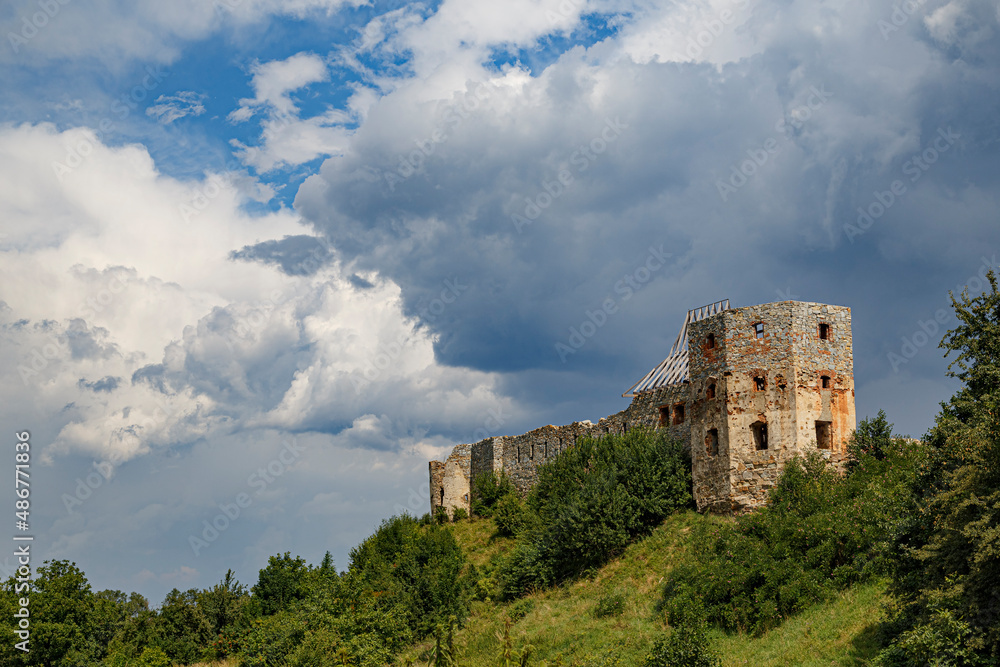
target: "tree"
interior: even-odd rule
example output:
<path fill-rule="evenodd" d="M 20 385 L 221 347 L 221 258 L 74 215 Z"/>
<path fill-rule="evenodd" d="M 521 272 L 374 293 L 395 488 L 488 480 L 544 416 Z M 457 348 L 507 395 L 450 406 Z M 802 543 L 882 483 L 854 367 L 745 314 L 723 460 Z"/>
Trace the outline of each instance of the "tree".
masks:
<path fill-rule="evenodd" d="M 291 558 L 289 551 L 282 555 L 269 557 L 268 566 L 260 570 L 258 582 L 252 589 L 252 593 L 259 606 L 262 615 L 269 615 L 288 608 L 293 602 L 305 598 L 308 592 L 306 584 L 308 569 L 305 561 L 300 557 Z"/>
<path fill-rule="evenodd" d="M 241 618 L 242 612 L 249 598 L 246 587 L 239 583 L 235 578 L 233 571 L 229 569 L 221 582 L 210 589 L 203 590 L 198 597 L 198 606 L 209 623 L 213 635 L 218 636 L 226 627 L 235 623 Z"/>
<path fill-rule="evenodd" d="M 32 610 L 31 663 L 47 666 L 87 661 L 87 644 L 85 631 L 89 625 L 89 618 L 93 605 L 93 594 L 84 573 L 69 560 L 47 561 L 37 570 L 31 602 Z"/>
<path fill-rule="evenodd" d="M 901 603 L 893 643 L 882 655 L 882 664 L 971 664 L 1000 658 L 1000 596 L 995 583 L 1000 580 L 1000 294 L 993 270 L 986 274 L 991 290 L 973 298 L 965 291 L 951 300 L 961 324 L 946 333 L 940 345 L 948 354 L 957 353 L 949 367 L 949 375 L 963 381 L 963 386 L 945 405 L 927 439 L 935 449 L 935 459 L 920 486 L 927 495 L 927 509 L 905 537 L 891 590 Z"/>
<path fill-rule="evenodd" d="M 173 660 L 188 664 L 196 661 L 208 645 L 213 636 L 211 625 L 198 604 L 198 589 L 192 589 L 182 592 L 175 588 L 168 593 L 161 606 L 157 625 L 159 630 L 161 649 Z"/>

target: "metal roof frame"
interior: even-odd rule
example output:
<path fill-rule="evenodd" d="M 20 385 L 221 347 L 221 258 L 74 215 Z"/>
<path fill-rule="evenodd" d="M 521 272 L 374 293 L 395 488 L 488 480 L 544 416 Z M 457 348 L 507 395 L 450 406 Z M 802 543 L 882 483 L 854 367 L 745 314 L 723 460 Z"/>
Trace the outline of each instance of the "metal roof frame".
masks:
<path fill-rule="evenodd" d="M 687 329 L 689 324 L 696 322 L 729 309 L 729 300 L 725 299 L 689 311 L 668 356 L 641 379 L 622 394 L 623 397 L 633 397 L 642 392 L 673 385 L 681 384 L 689 381 L 689 362 Z"/>

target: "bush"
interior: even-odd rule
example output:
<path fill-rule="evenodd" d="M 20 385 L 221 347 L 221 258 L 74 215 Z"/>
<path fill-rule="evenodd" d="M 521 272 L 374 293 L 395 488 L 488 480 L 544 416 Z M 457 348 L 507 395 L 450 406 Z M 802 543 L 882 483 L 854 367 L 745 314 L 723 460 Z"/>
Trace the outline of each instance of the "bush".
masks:
<path fill-rule="evenodd" d="M 502 497 L 494 510 L 493 517 L 498 534 L 502 536 L 516 536 L 524 529 L 528 521 L 528 517 L 523 503 L 516 495 L 510 494 Z"/>
<path fill-rule="evenodd" d="M 539 468 L 537 484 L 529 496 L 521 531 L 507 530 L 520 535 L 518 543 L 498 575 L 505 598 L 517 597 L 534 588 L 548 586 L 583 574 L 619 555 L 632 540 L 647 533 L 676 509 L 691 505 L 690 463 L 681 442 L 668 437 L 665 433 L 636 428 L 623 435 L 609 435 L 599 439 L 586 438 Z M 509 501 L 504 499 L 498 504 L 497 515 Z"/>
<path fill-rule="evenodd" d="M 495 508 L 502 498 L 513 495 L 517 495 L 516 489 L 511 481 L 503 471 L 496 473 L 491 471 L 480 474 L 473 480 L 471 510 L 474 516 L 485 518 L 492 517 Z"/>
<path fill-rule="evenodd" d="M 721 666 L 721 660 L 709 647 L 705 625 L 682 625 L 674 628 L 668 636 L 657 641 L 644 662 L 642 667 L 717 667 Z"/>
<path fill-rule="evenodd" d="M 466 509 L 461 507 L 458 507 L 454 509 L 452 516 L 452 521 L 455 522 L 462 520 L 468 519 L 469 515 Z"/>
<path fill-rule="evenodd" d="M 449 514 L 446 508 L 442 506 L 437 506 L 434 511 L 433 517 L 435 522 L 440 525 L 447 523 L 450 519 Z"/>
<path fill-rule="evenodd" d="M 535 605 L 535 601 L 531 599 L 522 599 L 512 604 L 509 609 L 509 615 L 511 622 L 517 622 L 525 617 L 534 610 Z"/>
<path fill-rule="evenodd" d="M 692 605 L 703 609 L 708 621 L 725 629 L 759 633 L 781 624 L 782 620 L 856 582 L 889 573 L 896 552 L 895 541 L 916 507 L 911 485 L 927 456 L 922 447 L 903 440 L 882 442 L 877 452 L 862 452 L 851 476 L 843 477 L 830 470 L 817 453 L 788 463 L 766 506 L 727 525 L 703 526 L 695 533 L 692 555 L 672 570 L 664 586 L 661 611 Z"/>
<path fill-rule="evenodd" d="M 600 597 L 595 607 L 593 613 L 596 618 L 602 618 L 622 615 L 624 611 L 625 599 L 625 594 L 618 592 L 614 592 Z"/>
<path fill-rule="evenodd" d="M 161 649 L 154 647 L 146 647 L 138 659 L 137 667 L 171 667 L 172 663 L 165 653 Z"/>

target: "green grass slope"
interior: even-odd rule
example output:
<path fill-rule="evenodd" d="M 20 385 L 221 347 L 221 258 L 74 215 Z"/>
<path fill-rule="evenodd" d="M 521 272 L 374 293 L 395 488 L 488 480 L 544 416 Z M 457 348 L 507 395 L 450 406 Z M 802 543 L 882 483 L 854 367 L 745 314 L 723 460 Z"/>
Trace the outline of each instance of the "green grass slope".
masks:
<path fill-rule="evenodd" d="M 550 590 L 537 592 L 509 604 L 489 600 L 474 602 L 465 626 L 454 635 L 459 664 L 463 667 L 493 667 L 502 663 L 505 624 L 509 621 L 509 638 L 516 652 L 531 646 L 530 666 L 640 666 L 654 641 L 669 629 L 655 609 L 664 575 L 668 573 L 673 563 L 688 550 L 692 528 L 702 522 L 723 522 L 727 519 L 685 511 L 671 517 L 647 537 L 631 545 L 622 556 L 587 577 Z M 751 665 L 762 667 L 785 665 L 863 665 L 876 653 L 870 629 L 881 616 L 881 608 L 886 600 L 883 584 L 868 584 L 851 589 L 827 603 L 818 604 L 760 637 L 712 631 L 711 647 L 721 655 L 724 666 Z M 513 539 L 493 538 L 494 526 L 490 519 L 455 523 L 452 530 L 471 563 L 479 568 L 512 547 Z M 425 642 L 402 654 L 396 664 L 426 665 L 434 642 Z M 601 615 L 602 606 L 619 612 Z"/>

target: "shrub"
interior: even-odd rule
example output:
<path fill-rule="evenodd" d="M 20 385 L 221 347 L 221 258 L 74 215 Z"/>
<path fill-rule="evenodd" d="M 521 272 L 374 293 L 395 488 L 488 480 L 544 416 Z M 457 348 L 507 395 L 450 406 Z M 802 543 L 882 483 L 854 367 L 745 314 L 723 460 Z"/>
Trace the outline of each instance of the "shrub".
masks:
<path fill-rule="evenodd" d="M 509 615 L 511 622 L 517 622 L 525 617 L 534 610 L 535 605 L 535 601 L 531 599 L 522 599 L 512 604 L 509 609 Z"/>
<path fill-rule="evenodd" d="M 498 534 L 502 536 L 515 536 L 521 532 L 527 524 L 528 518 L 523 502 L 515 495 L 510 494 L 502 497 L 494 510 L 493 517 Z"/>
<path fill-rule="evenodd" d="M 636 428 L 623 435 L 609 435 L 600 439 L 586 438 L 539 468 L 538 482 L 529 497 L 518 543 L 499 573 L 505 598 L 518 597 L 531 588 L 546 586 L 581 575 L 620 554 L 631 541 L 648 532 L 674 511 L 691 503 L 690 463 L 681 443 L 660 432 Z M 497 514 L 508 501 L 504 500 L 498 505 Z"/>
<path fill-rule="evenodd" d="M 895 554 L 895 540 L 916 508 L 911 486 L 926 456 L 921 446 L 899 439 L 881 445 L 879 453 L 862 453 L 853 473 L 845 478 L 828 469 L 818 454 L 788 462 L 766 506 L 727 525 L 703 526 L 694 534 L 695 547 L 690 558 L 675 567 L 666 580 L 660 609 L 668 612 L 680 603 L 701 606 L 709 622 L 727 629 L 760 633 L 781 623 L 783 619 L 858 581 L 887 574 Z"/>
<path fill-rule="evenodd" d="M 668 636 L 657 641 L 643 664 L 643 667 L 718 667 L 722 664 L 720 658 L 709 648 L 705 625 L 682 625 L 674 628 Z"/>
<path fill-rule="evenodd" d="M 162 650 L 156 647 L 146 647 L 140 656 L 137 663 L 137 667 L 171 667 L 172 662 Z"/>
<path fill-rule="evenodd" d="M 501 499 L 508 496 L 517 494 L 516 488 L 504 472 L 496 473 L 489 471 L 480 474 L 473 480 L 471 509 L 472 515 L 484 518 L 492 517 L 494 510 Z"/>
<path fill-rule="evenodd" d="M 469 515 L 466 509 L 461 507 L 458 507 L 454 509 L 452 516 L 452 521 L 455 522 L 462 520 L 468 519 Z"/>
<path fill-rule="evenodd" d="M 624 611 L 625 599 L 625 594 L 618 592 L 614 592 L 605 595 L 600 598 L 595 606 L 593 613 L 596 618 L 602 618 L 622 615 Z"/>
<path fill-rule="evenodd" d="M 449 522 L 450 519 L 449 514 L 446 508 L 442 506 L 437 506 L 434 511 L 433 517 L 435 522 L 440 525 Z"/>

